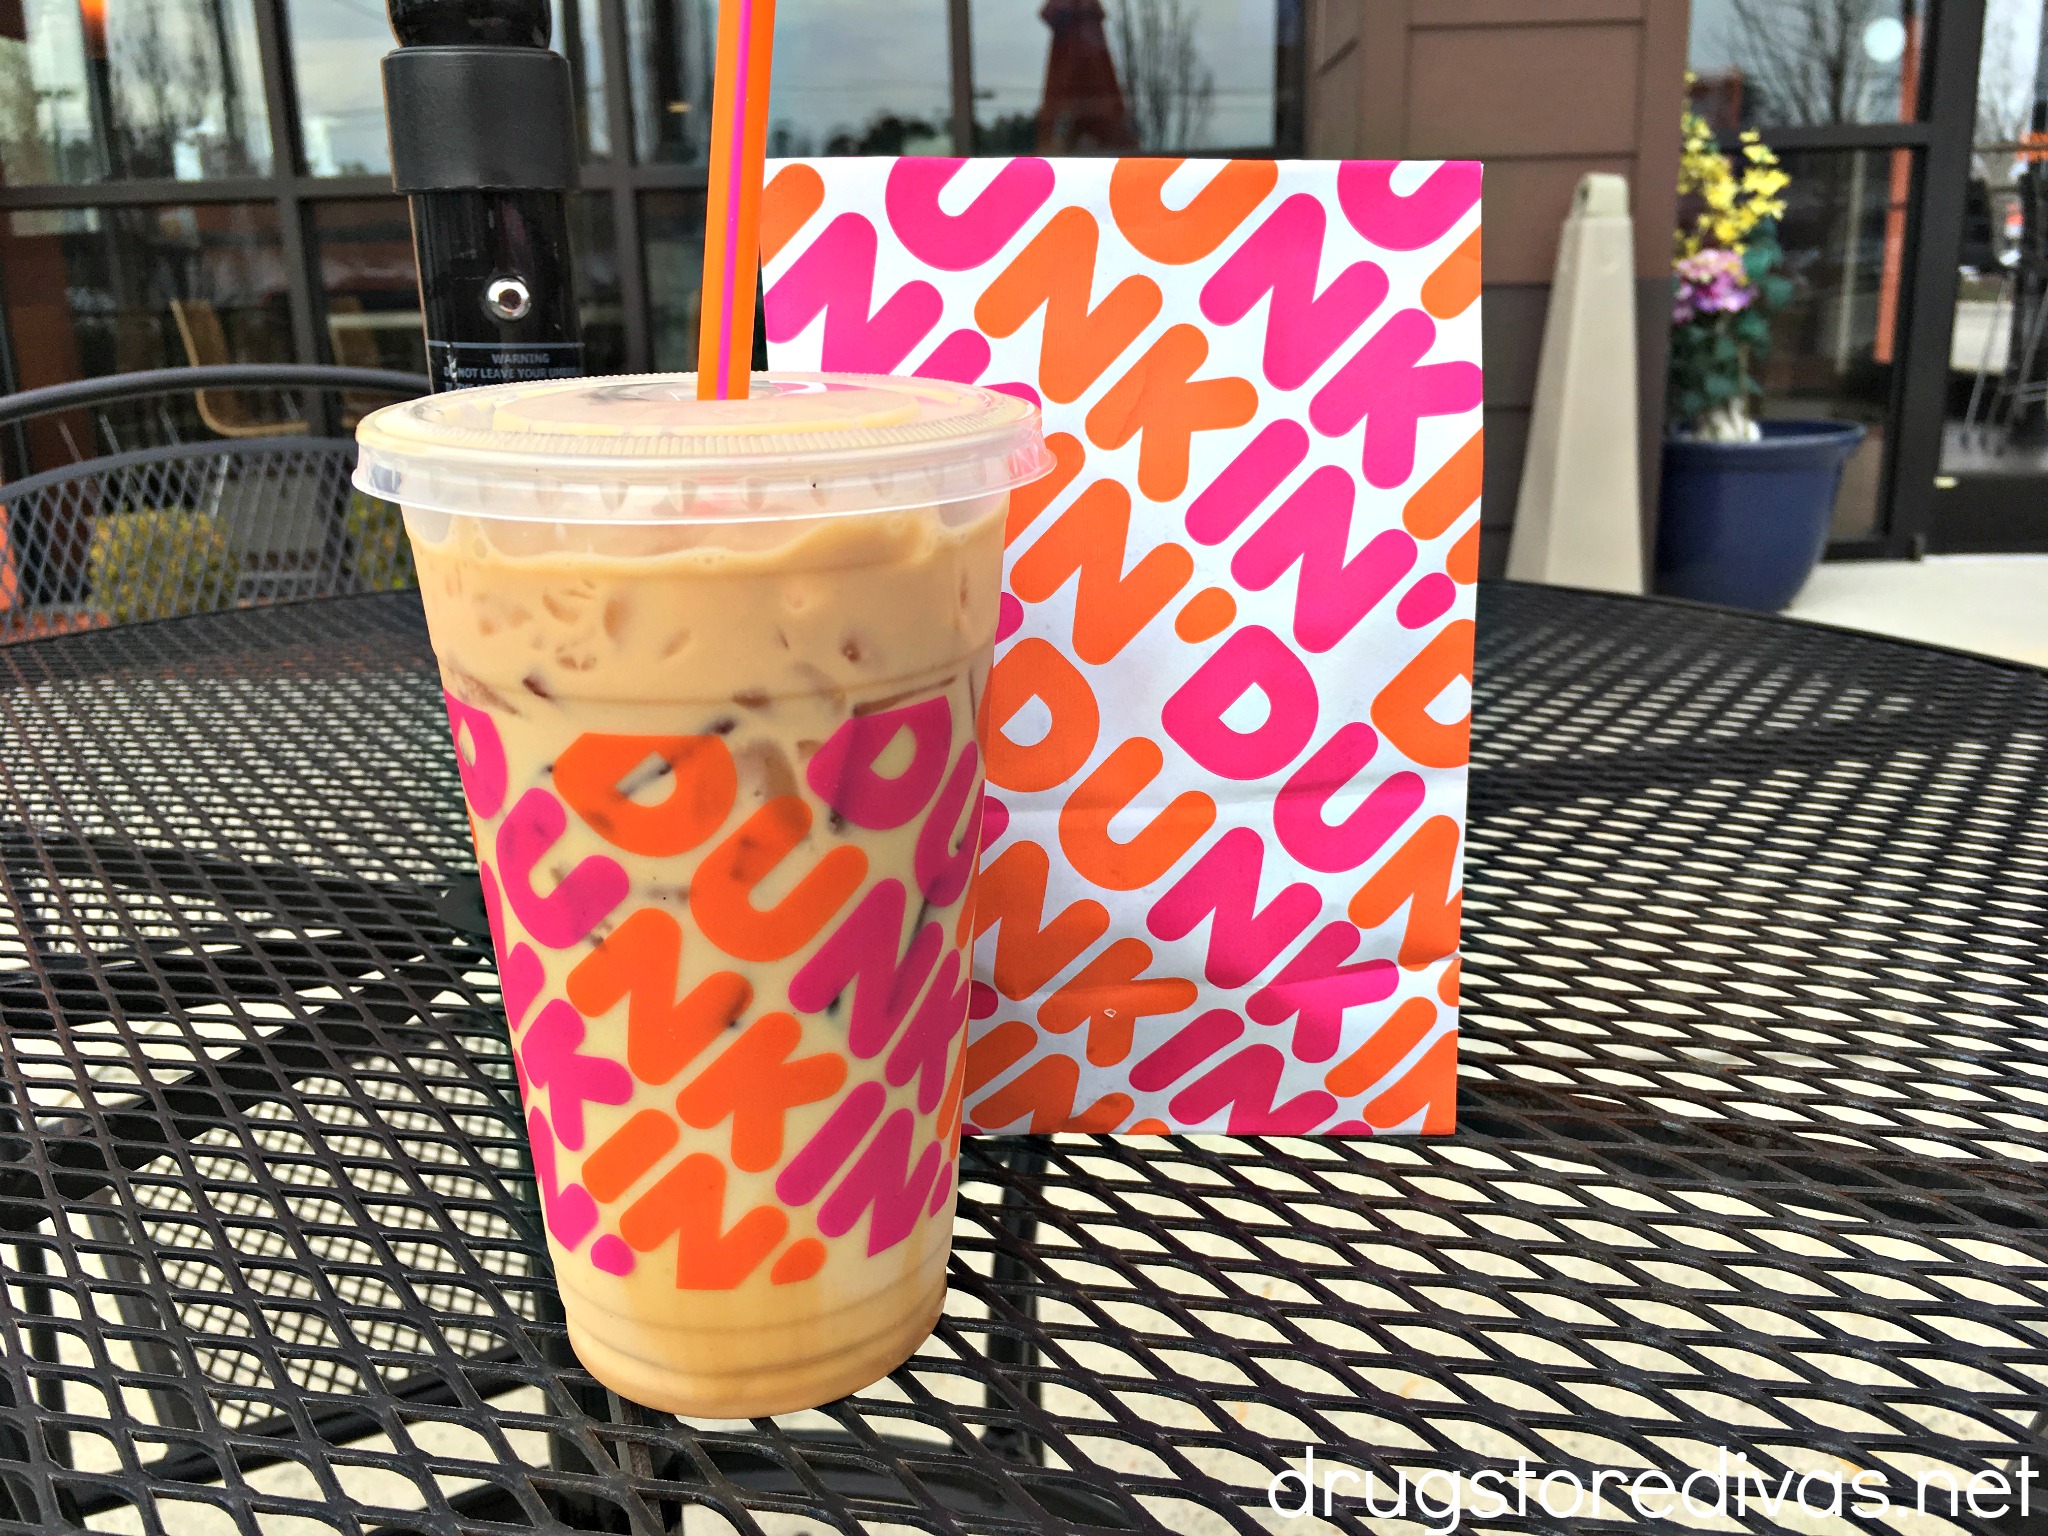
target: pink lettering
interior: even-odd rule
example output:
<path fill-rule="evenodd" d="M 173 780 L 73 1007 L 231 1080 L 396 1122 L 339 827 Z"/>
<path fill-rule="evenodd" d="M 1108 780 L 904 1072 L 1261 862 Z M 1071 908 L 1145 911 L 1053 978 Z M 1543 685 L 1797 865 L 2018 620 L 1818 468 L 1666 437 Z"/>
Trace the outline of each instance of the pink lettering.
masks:
<path fill-rule="evenodd" d="M 988 367 L 992 357 L 991 349 L 986 339 L 978 332 L 963 329 L 952 332 L 935 347 L 911 372 L 916 376 L 969 384 L 977 382 Z"/>
<path fill-rule="evenodd" d="M 812 758 L 805 775 L 812 790 L 851 823 L 872 830 L 888 830 L 909 823 L 930 801 L 945 770 L 953 725 L 952 709 L 948 699 L 941 697 L 844 721 Z M 882 775 L 874 766 L 900 735 L 908 731 L 913 741 L 912 761 L 894 776 Z"/>
<path fill-rule="evenodd" d="M 1198 1125 L 1228 1109 L 1227 1131 L 1233 1134 L 1303 1134 L 1318 1128 L 1338 1110 L 1336 1098 L 1320 1090 L 1305 1092 L 1279 1106 L 1274 1103 L 1287 1062 L 1280 1051 L 1270 1045 L 1256 1043 L 1241 1050 L 1174 1097 L 1169 1105 L 1174 1118 L 1188 1127 Z"/>
<path fill-rule="evenodd" d="M 1455 598 L 1455 584 L 1449 576 L 1440 571 L 1423 577 L 1404 594 L 1397 607 L 1396 616 L 1401 626 L 1413 630 L 1426 626 L 1449 610 Z"/>
<path fill-rule="evenodd" d="M 1231 563 L 1234 576 L 1252 591 L 1269 588 L 1297 564 L 1300 568 L 1293 623 L 1294 637 L 1304 649 L 1318 653 L 1329 651 L 1390 593 L 1417 561 L 1417 543 L 1404 529 L 1383 529 L 1354 558 L 1346 560 L 1355 494 L 1351 475 L 1333 465 L 1317 469 L 1240 547 Z"/>
<path fill-rule="evenodd" d="M 537 1108 L 529 1111 L 527 1124 L 532 1162 L 548 1231 L 564 1248 L 573 1251 L 598 1223 L 598 1208 L 590 1192 L 578 1183 L 559 1185 L 556 1140 L 545 1113 Z"/>
<path fill-rule="evenodd" d="M 1322 204 L 1314 197 L 1302 192 L 1287 199 L 1218 269 L 1201 292 L 1202 313 L 1214 324 L 1235 324 L 1270 294 L 1263 362 L 1265 377 L 1277 387 L 1289 390 L 1300 388 L 1370 316 L 1388 296 L 1389 284 L 1383 269 L 1368 260 L 1351 263 L 1318 295 L 1315 290 L 1323 253 L 1327 219 Z"/>
<path fill-rule="evenodd" d="M 543 946 L 562 950 L 582 940 L 626 899 L 631 885 L 624 869 L 611 858 L 591 854 L 560 879 L 551 895 L 540 896 L 533 886 L 534 869 L 567 829 L 567 816 L 561 803 L 549 792 L 536 788 L 528 790 L 505 816 L 497 835 L 498 866 L 506 899 L 527 933 Z"/>
<path fill-rule="evenodd" d="M 1356 161 L 1343 163 L 1338 170 L 1338 198 L 1347 218 L 1360 235 L 1384 250 L 1417 250 L 1444 236 L 1480 197 L 1483 167 L 1476 161 L 1448 161 L 1440 165 L 1415 192 L 1404 196 L 1393 192 L 1392 180 L 1398 161 Z"/>
<path fill-rule="evenodd" d="M 863 1215 L 872 1212 L 867 1248 L 869 1256 L 877 1255 L 905 1239 L 914 1229 L 940 1164 L 940 1147 L 936 1141 L 926 1146 L 914 1166 L 910 1159 L 915 1120 L 910 1110 L 902 1107 L 890 1116 L 819 1210 L 816 1223 L 822 1236 L 839 1238 L 852 1230 Z"/>
<path fill-rule="evenodd" d="M 1423 780 L 1415 772 L 1398 772 L 1374 787 L 1357 808 L 1333 827 L 1323 816 L 1328 805 L 1375 756 L 1379 738 L 1371 727 L 1361 722 L 1347 722 L 1294 773 L 1275 799 L 1274 824 L 1283 848 L 1306 867 L 1331 874 L 1355 869 L 1386 843 L 1424 801 Z"/>
<path fill-rule="evenodd" d="M 847 1016 L 848 1046 L 857 1058 L 868 1059 L 880 1053 L 894 1037 L 936 962 L 944 940 L 941 924 L 926 921 L 897 959 L 906 912 L 907 894 L 901 881 L 889 879 L 877 883 L 792 979 L 787 990 L 791 1006 L 805 1013 L 823 1013 L 851 992 Z"/>
<path fill-rule="evenodd" d="M 1314 681 L 1303 662 L 1270 630 L 1253 624 L 1233 632 L 1163 706 L 1161 717 L 1165 730 L 1202 768 L 1226 778 L 1243 781 L 1262 778 L 1279 770 L 1298 755 L 1313 734 L 1319 707 Z M 1222 717 L 1255 688 L 1264 696 L 1268 709 L 1266 721 L 1246 732 L 1226 724 Z"/>
<path fill-rule="evenodd" d="M 507 764 L 501 736 L 495 723 L 486 711 L 460 701 L 443 689 L 461 779 L 468 804 L 478 818 L 487 820 L 501 810 L 507 789 Z"/>
<path fill-rule="evenodd" d="M 890 226 L 904 246 L 920 262 L 943 271 L 968 271 L 994 258 L 1053 193 L 1055 177 L 1051 166 L 1043 159 L 1019 158 L 1007 161 L 967 208 L 958 214 L 948 214 L 939 207 L 940 194 L 967 162 L 962 158 L 906 157 L 892 163 L 885 190 L 885 206 Z"/>
<path fill-rule="evenodd" d="M 794 1209 L 809 1205 L 841 1169 L 882 1112 L 888 1094 L 880 1083 L 871 1080 L 860 1083 L 843 1098 L 823 1125 L 790 1161 L 778 1178 L 775 1191 L 784 1204 Z"/>
<path fill-rule="evenodd" d="M 969 978 L 962 974 L 959 951 L 949 951 L 916 1013 L 898 1041 L 886 1064 L 887 1082 L 898 1087 L 917 1079 L 917 1105 L 919 1113 L 929 1113 L 938 1103 L 946 1085 L 948 1064 L 953 1046 L 965 1027 L 969 994 Z"/>
<path fill-rule="evenodd" d="M 1418 424 L 1423 417 L 1464 413 L 1481 404 L 1481 371 L 1475 363 L 1460 361 L 1424 365 L 1420 362 L 1435 340 L 1435 322 L 1421 309 L 1408 309 L 1395 314 L 1317 391 L 1309 410 L 1310 423 L 1325 436 L 1345 436 L 1362 421 L 1367 422 L 1361 464 L 1368 484 L 1385 489 L 1401 486 L 1413 470 Z"/>
<path fill-rule="evenodd" d="M 583 1018 L 568 1002 L 558 999 L 546 1005 L 516 1049 L 525 1074 L 533 1086 L 547 1088 L 557 1130 L 563 1145 L 573 1150 L 582 1148 L 585 1139 L 583 1106 L 586 1102 L 613 1105 L 626 1103 L 632 1095 L 632 1078 L 622 1063 L 580 1053 L 587 1029 Z"/>
<path fill-rule="evenodd" d="M 920 830 L 914 856 L 914 871 L 922 894 L 934 907 L 949 907 L 963 895 L 974 869 L 986 802 L 980 792 L 981 783 L 978 747 L 971 741 L 964 744 L 951 773 Z M 964 807 L 969 814 L 956 847 L 952 839 Z"/>
<path fill-rule="evenodd" d="M 1133 1066 L 1130 1071 L 1130 1085 L 1142 1092 L 1156 1092 L 1174 1083 L 1241 1036 L 1245 1027 L 1238 1015 L 1229 1009 L 1214 1009 L 1202 1014 Z"/>
<path fill-rule="evenodd" d="M 1348 922 L 1334 922 L 1321 929 L 1266 987 L 1250 996 L 1245 1011 L 1261 1025 L 1276 1026 L 1293 1016 L 1297 1021 L 1293 1039 L 1293 1053 L 1305 1062 L 1321 1062 L 1333 1055 L 1341 1037 L 1342 1017 L 1347 1008 L 1381 1001 L 1393 994 L 1398 980 L 1394 962 L 1380 958 L 1344 965 L 1361 940 L 1357 928 Z"/>
<path fill-rule="evenodd" d="M 1229 538 L 1306 458 L 1309 446 L 1308 432 L 1296 421 L 1281 420 L 1269 424 L 1191 502 L 1185 521 L 1188 534 L 1199 542 L 1213 546 Z"/>
<path fill-rule="evenodd" d="M 885 374 L 895 372 L 914 347 L 939 324 L 944 304 L 933 285 L 916 279 L 904 285 L 870 313 L 877 263 L 878 241 L 873 224 L 857 213 L 840 215 L 785 271 L 764 297 L 766 328 L 770 341 L 791 342 L 822 314 L 824 327 L 819 366 L 822 370 Z"/>
<path fill-rule="evenodd" d="M 1237 826 L 1221 837 L 1151 909 L 1146 926 L 1155 937 L 1170 940 L 1182 939 L 1207 919 L 1211 924 L 1204 975 L 1212 985 L 1228 988 L 1242 987 L 1264 971 L 1320 915 L 1322 899 L 1314 887 L 1301 882 L 1287 886 L 1261 911 L 1255 909 L 1263 868 L 1264 842 L 1255 830 Z"/>

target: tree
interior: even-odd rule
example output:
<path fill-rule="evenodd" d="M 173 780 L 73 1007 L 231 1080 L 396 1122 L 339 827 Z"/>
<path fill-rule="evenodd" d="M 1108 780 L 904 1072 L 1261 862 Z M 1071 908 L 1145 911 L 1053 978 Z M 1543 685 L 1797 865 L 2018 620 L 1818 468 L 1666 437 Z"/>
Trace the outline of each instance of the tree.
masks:
<path fill-rule="evenodd" d="M 1195 44 L 1195 15 L 1185 0 L 1118 0 L 1111 27 L 1111 45 L 1140 147 L 1154 152 L 1197 147 L 1207 129 L 1214 103 L 1214 73 L 1201 60 Z"/>
<path fill-rule="evenodd" d="M 1897 0 L 1728 0 L 1731 23 L 1730 55 L 1745 77 L 1747 89 L 1784 124 L 1816 125 L 1862 121 L 1871 89 L 1896 80 L 1896 66 L 1874 62 L 1864 48 L 1865 33 L 1872 22 L 1896 14 Z"/>

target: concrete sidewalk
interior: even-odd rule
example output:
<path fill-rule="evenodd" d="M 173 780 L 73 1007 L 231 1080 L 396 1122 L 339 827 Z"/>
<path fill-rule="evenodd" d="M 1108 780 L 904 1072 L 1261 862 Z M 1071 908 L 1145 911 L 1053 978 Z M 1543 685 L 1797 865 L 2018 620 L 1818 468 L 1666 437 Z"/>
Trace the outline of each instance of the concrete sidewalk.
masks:
<path fill-rule="evenodd" d="M 1792 617 L 1949 646 L 2048 667 L 2048 555 L 1934 556 L 1918 562 L 1841 562 L 1821 565 L 1787 612 Z"/>

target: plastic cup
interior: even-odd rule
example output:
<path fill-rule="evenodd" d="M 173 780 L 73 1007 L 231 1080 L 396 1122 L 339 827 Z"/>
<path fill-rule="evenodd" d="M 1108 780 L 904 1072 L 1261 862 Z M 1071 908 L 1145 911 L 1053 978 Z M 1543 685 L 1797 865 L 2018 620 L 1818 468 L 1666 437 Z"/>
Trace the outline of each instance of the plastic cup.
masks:
<path fill-rule="evenodd" d="M 1049 468 L 1035 407 L 1001 393 L 919 379 L 761 374 L 749 400 L 698 402 L 692 375 L 525 383 L 432 396 L 374 412 L 359 426 L 358 488 L 402 506 L 443 684 L 492 930 L 545 1223 L 572 1346 L 596 1379 L 649 1408 L 702 1417 L 748 1417 L 819 1405 L 880 1379 L 917 1349 L 941 1312 L 955 1199 L 971 930 L 966 891 L 978 849 L 984 711 L 1009 492 Z"/>

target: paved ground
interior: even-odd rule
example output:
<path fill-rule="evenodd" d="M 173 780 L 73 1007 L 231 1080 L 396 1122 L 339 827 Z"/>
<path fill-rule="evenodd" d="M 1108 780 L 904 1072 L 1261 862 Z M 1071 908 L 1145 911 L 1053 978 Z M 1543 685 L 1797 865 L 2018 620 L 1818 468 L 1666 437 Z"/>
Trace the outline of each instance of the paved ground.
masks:
<path fill-rule="evenodd" d="M 1934 556 L 1919 562 L 1841 562 L 1821 565 L 1789 610 L 1793 617 L 1945 645 L 2048 667 L 2048 555 Z"/>

